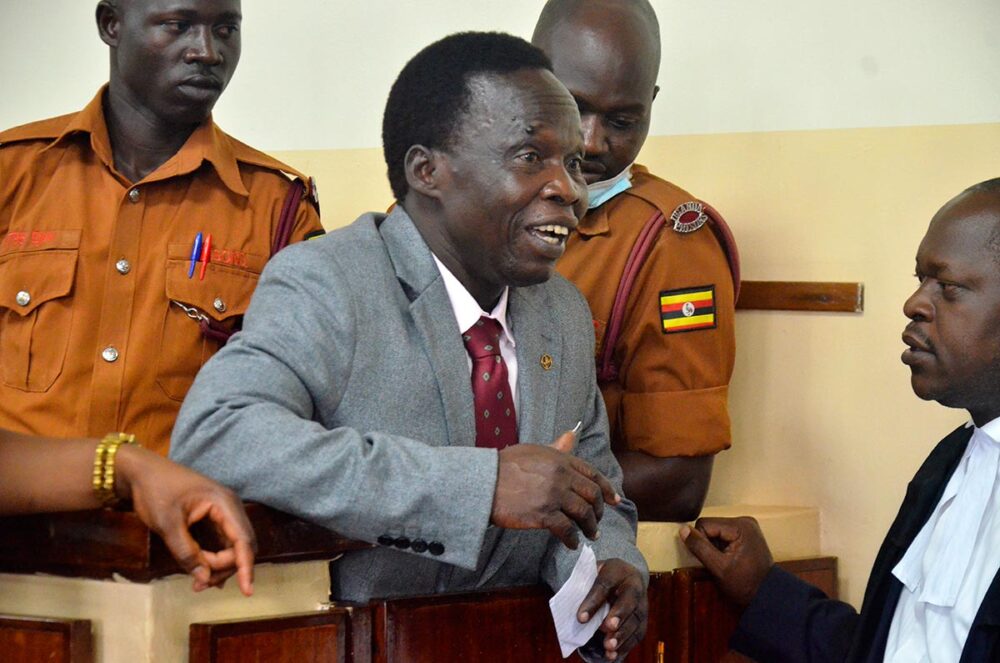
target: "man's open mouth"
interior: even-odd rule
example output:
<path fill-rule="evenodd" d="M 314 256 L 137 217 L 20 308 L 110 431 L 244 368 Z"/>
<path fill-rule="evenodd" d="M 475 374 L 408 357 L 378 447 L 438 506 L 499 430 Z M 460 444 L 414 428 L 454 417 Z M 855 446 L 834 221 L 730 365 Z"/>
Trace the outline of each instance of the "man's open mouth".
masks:
<path fill-rule="evenodd" d="M 553 245 L 557 245 L 563 243 L 568 237 L 570 230 L 568 227 L 556 224 L 549 224 L 538 226 L 531 229 L 531 232 L 547 243 Z"/>

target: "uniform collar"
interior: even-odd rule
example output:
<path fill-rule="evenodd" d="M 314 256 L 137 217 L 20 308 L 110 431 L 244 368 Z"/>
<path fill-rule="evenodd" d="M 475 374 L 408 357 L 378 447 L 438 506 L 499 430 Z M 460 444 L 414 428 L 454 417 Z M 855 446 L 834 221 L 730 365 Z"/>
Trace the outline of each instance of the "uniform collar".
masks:
<path fill-rule="evenodd" d="M 647 169 L 643 166 L 638 164 L 633 164 L 630 169 L 633 187 L 598 207 L 588 211 L 580 221 L 577 228 L 578 233 L 587 237 L 607 234 L 610 230 L 609 211 L 613 206 L 614 200 L 628 194 L 637 184 L 635 180 L 636 176 L 648 173 Z"/>
<path fill-rule="evenodd" d="M 237 195 L 248 197 L 249 193 L 242 181 L 237 160 L 233 151 L 230 138 L 219 129 L 210 117 L 197 127 L 178 152 L 145 178 L 142 183 L 160 181 L 194 172 L 206 161 L 212 166 L 225 186 Z M 84 133 L 89 135 L 91 148 L 108 169 L 114 171 L 114 162 L 109 135 L 103 111 L 103 99 L 109 85 L 105 84 L 85 108 L 75 114 L 60 134 L 46 148 L 55 146 L 74 135 Z"/>

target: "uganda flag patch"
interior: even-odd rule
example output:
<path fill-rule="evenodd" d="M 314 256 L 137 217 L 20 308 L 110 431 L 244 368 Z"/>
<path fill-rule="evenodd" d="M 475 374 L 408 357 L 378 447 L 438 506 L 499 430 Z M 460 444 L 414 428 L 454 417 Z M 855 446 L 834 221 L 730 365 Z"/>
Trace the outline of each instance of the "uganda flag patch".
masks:
<path fill-rule="evenodd" d="M 659 299 L 662 328 L 663 333 L 676 333 L 716 327 L 716 312 L 714 296 L 715 290 L 714 284 L 696 287 L 665 291 L 661 291 Z"/>

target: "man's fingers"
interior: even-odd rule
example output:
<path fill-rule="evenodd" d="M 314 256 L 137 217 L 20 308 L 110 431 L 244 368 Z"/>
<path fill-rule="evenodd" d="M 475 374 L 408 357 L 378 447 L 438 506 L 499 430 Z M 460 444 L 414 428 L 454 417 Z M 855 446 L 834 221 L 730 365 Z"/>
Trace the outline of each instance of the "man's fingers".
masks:
<path fill-rule="evenodd" d="M 622 622 L 618 630 L 613 632 L 609 632 L 604 641 L 604 646 L 607 653 L 612 653 L 616 654 L 617 659 L 628 653 L 631 649 L 637 645 L 644 635 L 645 630 L 641 620 L 634 614 Z"/>
<path fill-rule="evenodd" d="M 601 605 L 608 601 L 608 600 L 614 585 L 599 575 L 578 609 L 577 618 L 580 623 L 587 623 Z"/>
<path fill-rule="evenodd" d="M 248 597 L 253 594 L 253 568 L 255 556 L 256 543 L 255 534 L 246 517 L 241 505 L 237 501 L 234 506 L 223 502 L 210 510 L 209 515 L 216 527 L 226 538 L 232 547 L 238 582 L 241 592 Z"/>
<path fill-rule="evenodd" d="M 604 502 L 603 495 L 600 488 L 595 482 L 580 477 L 576 477 L 570 482 L 573 492 L 587 502 L 591 507 L 598 522 L 603 518 Z"/>
<path fill-rule="evenodd" d="M 578 543 L 577 529 L 573 522 L 562 512 L 551 514 L 543 520 L 542 524 L 544 528 L 549 530 L 553 535 L 569 548 L 573 550 L 577 549 Z"/>
<path fill-rule="evenodd" d="M 183 570 L 193 576 L 197 584 L 206 585 L 209 581 L 211 576 L 210 565 L 204 554 L 199 546 L 190 534 L 184 522 L 175 522 L 158 531 L 171 553 Z"/>
<path fill-rule="evenodd" d="M 598 527 L 598 518 L 593 507 L 576 493 L 569 493 L 566 497 L 562 510 L 564 514 L 577 524 L 585 536 L 592 540 L 597 539 Z"/>
<path fill-rule="evenodd" d="M 574 430 L 570 430 L 559 436 L 550 446 L 554 449 L 562 453 L 568 454 L 572 453 L 575 443 L 576 437 L 576 433 Z"/>
<path fill-rule="evenodd" d="M 611 633 L 609 637 L 617 641 L 617 645 L 614 649 L 621 650 L 626 643 L 633 639 L 642 639 L 638 632 L 642 625 L 640 619 L 634 611 L 629 617 L 621 621 L 617 630 Z"/>
<path fill-rule="evenodd" d="M 699 530 L 704 533 L 709 539 L 716 540 L 721 544 L 723 549 L 729 544 L 739 539 L 741 535 L 742 529 L 740 525 L 740 519 L 736 518 L 699 518 L 695 524 L 695 529 Z"/>
<path fill-rule="evenodd" d="M 241 591 L 244 595 L 250 597 L 253 593 L 254 567 L 254 552 L 249 543 L 245 541 L 239 540 L 234 543 L 236 555 L 237 581 Z"/>
<path fill-rule="evenodd" d="M 582 459 L 574 458 L 572 464 L 573 469 L 597 485 L 601 491 L 603 498 L 605 502 L 614 505 L 618 504 L 621 499 L 611 482 L 599 471 Z"/>
<path fill-rule="evenodd" d="M 702 563 L 712 574 L 717 576 L 721 573 L 724 562 L 724 555 L 709 539 L 704 532 L 686 525 L 681 528 L 679 534 L 686 546 Z"/>

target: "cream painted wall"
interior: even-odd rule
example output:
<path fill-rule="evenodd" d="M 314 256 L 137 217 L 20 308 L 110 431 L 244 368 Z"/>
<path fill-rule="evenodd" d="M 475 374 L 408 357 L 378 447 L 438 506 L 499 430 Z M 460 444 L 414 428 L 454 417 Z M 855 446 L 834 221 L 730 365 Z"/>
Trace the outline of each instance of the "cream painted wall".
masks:
<path fill-rule="evenodd" d="M 720 457 L 710 502 L 778 503 L 820 506 L 824 550 L 842 557 L 845 597 L 857 604 L 877 545 L 902 496 L 906 481 L 934 442 L 963 416 L 917 400 L 909 391 L 906 372 L 898 362 L 902 302 L 912 286 L 912 256 L 930 216 L 945 200 L 968 184 L 996 175 L 1000 141 L 1000 42 L 991 38 L 1000 24 L 1000 4 L 993 0 L 844 0 L 836 4 L 814 0 L 655 0 L 664 28 L 663 92 L 656 106 L 652 137 L 642 155 L 645 163 L 718 206 L 730 219 L 741 245 L 747 279 L 863 280 L 867 285 L 866 312 L 859 316 L 773 313 L 740 313 L 737 374 L 733 385 L 734 449 Z M 390 198 L 377 148 L 381 108 L 393 75 L 408 57 L 431 40 L 454 30 L 496 28 L 527 35 L 540 2 L 524 0 L 497 3 L 430 0 L 420 3 L 245 0 L 244 58 L 237 77 L 216 111 L 218 120 L 230 131 L 318 176 L 326 225 L 342 225 L 366 209 L 383 209 Z M 80 108 L 106 76 L 106 56 L 92 26 L 93 1 L 67 0 L 28 3 L 0 1 L 0 24 L 8 28 L 0 45 L 0 127 Z"/>
<path fill-rule="evenodd" d="M 653 135 L 990 122 L 1000 121 L 1000 41 L 994 37 L 1000 22 L 1000 4 L 994 0 L 712 0 L 653 0 L 663 27 L 662 93 L 651 125 Z M 237 137 L 264 149 L 325 149 L 379 146 L 381 111 L 392 80 L 405 61 L 429 42 L 457 30 L 496 29 L 529 36 L 541 1 L 369 0 L 360 3 L 341 0 L 244 0 L 243 57 L 234 81 L 216 109 L 218 122 Z M 94 0 L 46 0 L 42 2 L 0 1 L 0 24 L 6 27 L 0 46 L 0 128 L 71 111 L 83 105 L 107 77 L 107 59 L 93 23 Z"/>

